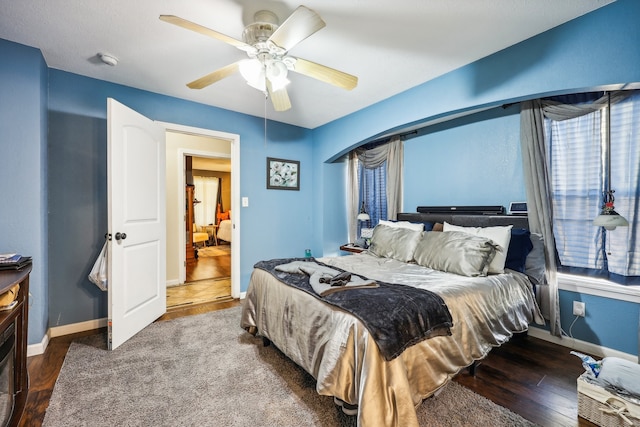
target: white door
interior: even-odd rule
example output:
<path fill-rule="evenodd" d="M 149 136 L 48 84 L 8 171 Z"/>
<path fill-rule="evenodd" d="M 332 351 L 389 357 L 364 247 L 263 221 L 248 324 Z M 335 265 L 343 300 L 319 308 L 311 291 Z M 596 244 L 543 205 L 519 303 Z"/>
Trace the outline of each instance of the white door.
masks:
<path fill-rule="evenodd" d="M 107 99 L 108 115 L 108 230 L 111 239 L 109 244 L 108 293 L 108 344 L 110 351 L 116 348 L 166 312 L 166 277 L 165 158 L 165 133 L 164 128 L 145 117 L 112 99 Z"/>

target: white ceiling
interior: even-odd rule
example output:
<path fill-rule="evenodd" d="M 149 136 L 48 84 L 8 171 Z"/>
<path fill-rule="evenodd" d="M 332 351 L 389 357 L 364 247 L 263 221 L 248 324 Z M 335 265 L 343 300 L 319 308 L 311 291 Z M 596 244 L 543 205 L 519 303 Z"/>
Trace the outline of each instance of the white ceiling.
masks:
<path fill-rule="evenodd" d="M 275 112 L 270 102 L 266 103 L 267 118 L 312 129 L 380 101 L 610 3 L 614 0 L 308 0 L 303 4 L 319 13 L 326 23 L 325 27 L 293 48 L 290 54 L 359 76 L 359 86 L 349 92 L 295 73 L 290 73 L 289 93 L 293 107 L 285 112 Z M 282 23 L 299 4 L 297 0 L 81 0 L 0 0 L 0 38 L 39 48 L 50 68 L 61 70 L 261 117 L 265 115 L 265 99 L 262 93 L 246 85 L 238 73 L 200 91 L 187 88 L 186 83 L 245 57 L 245 53 L 221 41 L 160 21 L 160 14 L 173 14 L 238 39 L 256 11 L 266 9 L 276 12 Z M 118 57 L 119 64 L 114 67 L 102 63 L 96 55 L 101 51 Z"/>

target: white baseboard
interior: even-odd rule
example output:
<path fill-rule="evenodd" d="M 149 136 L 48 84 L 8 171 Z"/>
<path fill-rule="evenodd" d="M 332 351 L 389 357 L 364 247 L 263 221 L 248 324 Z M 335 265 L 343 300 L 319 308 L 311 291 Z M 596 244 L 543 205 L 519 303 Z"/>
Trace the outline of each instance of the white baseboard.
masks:
<path fill-rule="evenodd" d="M 551 335 L 549 331 L 532 326 L 529 329 L 528 334 L 533 337 L 537 338 L 563 346 L 577 351 L 586 353 L 595 357 L 616 357 L 638 363 L 640 362 L 640 356 L 619 351 L 588 342 L 565 336 L 561 338 Z"/>
<path fill-rule="evenodd" d="M 48 333 L 45 335 L 40 343 L 28 345 L 27 348 L 27 357 L 29 357 L 42 354 L 44 353 L 48 345 L 50 338 Z"/>
<path fill-rule="evenodd" d="M 102 328 L 107 326 L 107 321 L 107 318 L 98 319 L 50 328 L 49 329 L 43 338 L 41 343 L 28 345 L 27 350 L 27 357 L 42 354 L 44 353 L 48 345 L 49 340 L 52 338 L 90 330 Z"/>
<path fill-rule="evenodd" d="M 185 283 L 181 283 L 179 279 L 174 279 L 166 281 L 166 287 L 169 287 L 176 286 L 184 284 Z"/>
<path fill-rule="evenodd" d="M 102 328 L 107 326 L 107 318 L 101 318 L 72 324 L 49 328 L 49 334 L 51 338 L 82 332 L 90 330 Z"/>

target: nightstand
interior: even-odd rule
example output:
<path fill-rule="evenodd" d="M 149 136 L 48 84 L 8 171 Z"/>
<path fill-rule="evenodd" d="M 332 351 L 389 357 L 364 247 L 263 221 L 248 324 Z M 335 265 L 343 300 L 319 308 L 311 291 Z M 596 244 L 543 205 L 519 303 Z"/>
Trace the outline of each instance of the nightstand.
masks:
<path fill-rule="evenodd" d="M 341 246 L 340 245 L 340 250 L 353 253 L 360 253 L 364 251 L 366 251 L 366 249 L 352 244 L 346 244 Z"/>

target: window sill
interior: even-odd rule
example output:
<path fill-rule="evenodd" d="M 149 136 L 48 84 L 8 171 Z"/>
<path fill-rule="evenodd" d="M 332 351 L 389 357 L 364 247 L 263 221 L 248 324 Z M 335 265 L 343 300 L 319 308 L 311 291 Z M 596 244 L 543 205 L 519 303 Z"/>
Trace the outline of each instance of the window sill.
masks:
<path fill-rule="evenodd" d="M 563 273 L 558 273 L 558 286 L 560 290 L 569 291 L 631 302 L 640 303 L 640 286 L 627 286 L 621 285 L 601 279 L 591 278 Z"/>

